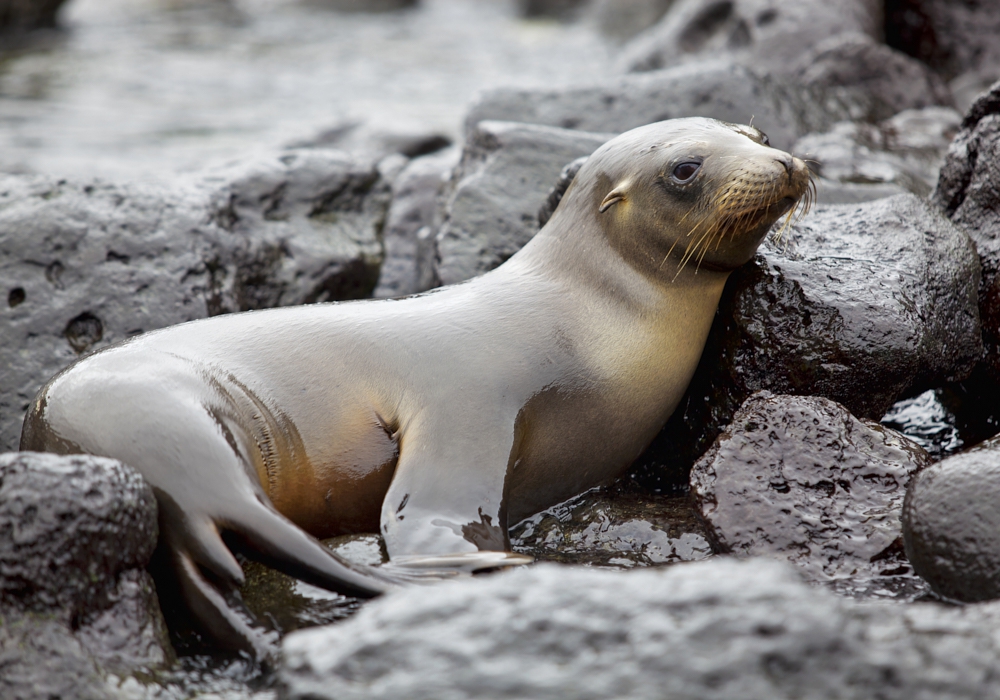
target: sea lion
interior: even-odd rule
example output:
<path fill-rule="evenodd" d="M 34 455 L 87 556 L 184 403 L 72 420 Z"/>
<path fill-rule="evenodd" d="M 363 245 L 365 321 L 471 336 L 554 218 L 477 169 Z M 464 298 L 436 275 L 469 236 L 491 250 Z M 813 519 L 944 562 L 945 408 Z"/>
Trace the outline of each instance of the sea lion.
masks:
<path fill-rule="evenodd" d="M 524 248 L 496 270 L 468 282 L 401 299 L 311 305 L 220 316 L 148 333 L 87 356 L 52 379 L 39 393 L 25 419 L 20 449 L 110 456 L 136 467 L 152 485 L 160 503 L 162 541 L 171 554 L 185 600 L 213 636 L 229 646 L 253 646 L 254 632 L 227 604 L 223 594 L 242 581 L 242 570 L 221 535 L 246 544 L 254 557 L 303 580 L 352 595 L 371 596 L 386 590 L 401 573 L 423 567 L 476 569 L 526 561 L 510 551 L 507 525 L 615 478 L 641 453 L 674 410 L 696 368 L 728 274 L 751 258 L 774 222 L 811 190 L 804 162 L 769 146 L 762 131 L 695 117 L 656 123 L 627 132 L 603 145 L 584 164 L 547 224 Z M 334 557 L 312 537 L 379 530 L 392 560 L 386 570 L 359 567 Z"/>

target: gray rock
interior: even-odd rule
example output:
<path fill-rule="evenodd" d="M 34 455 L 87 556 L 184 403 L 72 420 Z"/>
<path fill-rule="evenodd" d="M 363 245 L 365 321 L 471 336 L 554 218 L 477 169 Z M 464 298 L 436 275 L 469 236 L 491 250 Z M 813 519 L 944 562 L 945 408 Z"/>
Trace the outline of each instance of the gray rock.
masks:
<path fill-rule="evenodd" d="M 624 42 L 656 24 L 670 8 L 675 0 L 592 0 L 586 6 L 583 12 L 583 20 L 597 29 L 604 36 L 618 42 Z"/>
<path fill-rule="evenodd" d="M 325 9 L 341 12 L 384 12 L 400 10 L 417 6 L 420 0 L 301 0 L 304 4 Z"/>
<path fill-rule="evenodd" d="M 1000 499 L 1000 439 L 995 438 L 967 451 L 947 458 L 921 473 L 910 485 L 904 506 L 903 519 L 906 552 L 916 572 L 930 583 L 935 592 L 950 599 L 964 601 L 980 601 L 1000 598 L 1000 511 L 996 508 Z"/>
<path fill-rule="evenodd" d="M 39 28 L 56 27 L 58 13 L 65 0 L 0 0 L 0 33 L 7 32 L 20 32 Z"/>
<path fill-rule="evenodd" d="M 961 116 L 949 107 L 931 107 L 919 110 L 908 110 L 876 125 L 859 122 L 839 122 L 830 131 L 820 134 L 809 134 L 798 140 L 792 150 L 797 156 L 808 159 L 820 179 L 817 184 L 818 201 L 824 203 L 853 203 L 875 199 L 908 191 L 922 197 L 929 195 L 936 184 L 944 157 L 961 121 Z"/>
<path fill-rule="evenodd" d="M 439 202 L 460 154 L 456 149 L 412 160 L 392 182 L 392 202 L 388 212 L 383 234 L 385 257 L 373 295 L 379 298 L 407 295 L 427 290 L 435 286 L 436 278 L 434 267 L 436 252 L 435 237 L 439 224 Z"/>
<path fill-rule="evenodd" d="M 686 496 L 654 496 L 634 491 L 610 488 L 592 490 L 529 518 L 511 528 L 511 544 L 515 551 L 533 556 L 536 560 L 621 568 L 649 566 L 704 559 L 712 554 L 705 527 Z"/>
<path fill-rule="evenodd" d="M 836 36 L 819 44 L 800 58 L 799 67 L 792 75 L 795 80 L 808 88 L 825 104 L 847 105 L 852 119 L 875 122 L 886 119 L 904 110 L 951 105 L 953 100 L 947 87 L 926 65 L 867 36 L 850 33 Z"/>
<path fill-rule="evenodd" d="M 24 411 L 43 383 L 82 354 L 149 330 L 224 312 L 365 296 L 374 288 L 381 259 L 380 233 L 388 203 L 388 188 L 375 166 L 356 162 L 338 151 L 297 151 L 200 175 L 175 187 L 69 182 L 48 177 L 10 176 L 0 177 L 0 271 L 6 303 L 0 321 L 0 449 L 17 449 Z"/>
<path fill-rule="evenodd" d="M 90 700 L 111 700 L 119 696 L 106 683 L 103 671 L 65 624 L 44 615 L 28 613 L 4 613 L 0 622 L 0 666 L 4 670 L 0 675 L 0 695 L 6 700 L 50 700 L 57 699 Z"/>
<path fill-rule="evenodd" d="M 585 0 L 518 0 L 518 6 L 520 14 L 525 17 L 551 17 L 565 19 L 573 17 L 587 1 Z"/>
<path fill-rule="evenodd" d="M 993 380 L 1000 380 L 1000 81 L 976 101 L 962 122 L 961 128 L 950 147 L 932 199 L 958 227 L 967 232 L 974 242 L 982 264 L 982 276 L 979 291 L 979 307 L 982 321 L 985 350 L 984 363 Z"/>
<path fill-rule="evenodd" d="M 549 220 L 577 174 L 589 156 L 582 156 L 567 164 L 562 170 L 556 183 L 549 192 L 545 200 L 539 209 L 537 216 L 539 227 L 544 227 Z"/>
<path fill-rule="evenodd" d="M 716 559 L 668 567 L 624 572 L 546 565 L 393 593 L 365 607 L 356 617 L 336 625 L 297 632 L 285 638 L 281 696 L 288 699 L 465 698 L 664 698 L 708 700 L 860 699 L 1000 698 L 993 679 L 1000 646 L 994 634 L 1000 611 L 988 604 L 963 609 L 926 604 L 904 606 L 859 604 L 803 584 L 788 565 L 759 559 L 742 562 Z"/>
<path fill-rule="evenodd" d="M 63 664 L 65 668 L 38 688 L 64 683 L 84 683 L 76 676 L 109 671 L 126 674 L 161 667 L 173 657 L 152 579 L 145 569 L 157 542 L 157 506 L 151 487 L 134 470 L 115 460 L 87 455 L 61 456 L 26 452 L 0 454 L 0 616 L 16 621 L 0 642 L 0 647 L 12 654 L 29 679 L 35 676 L 31 668 Z M 24 643 L 37 635 L 38 642 Z"/>
<path fill-rule="evenodd" d="M 775 0 L 678 0 L 659 24 L 634 39 L 622 52 L 619 66 L 628 71 L 650 71 L 728 53 L 741 62 L 768 74 L 783 74 L 793 69 L 801 58 L 823 40 L 842 33 L 856 33 L 877 39 L 881 33 L 880 3 L 870 0 L 802 0 L 792 3 Z"/>
<path fill-rule="evenodd" d="M 487 92 L 471 107 L 465 123 L 467 132 L 486 119 L 527 122 L 595 132 L 620 133 L 644 124 L 679 117 L 702 116 L 738 123 L 752 123 L 767 132 L 772 144 L 786 150 L 804 133 L 824 130 L 837 121 L 849 118 L 850 109 L 833 103 L 821 104 L 807 90 L 781 82 L 762 78 L 746 67 L 724 60 L 713 60 L 684 65 L 661 71 L 619 77 L 595 86 L 547 89 L 500 89 Z"/>
<path fill-rule="evenodd" d="M 635 467 L 636 476 L 652 483 L 686 483 L 688 467 L 708 448 L 747 397 L 764 388 L 776 393 L 822 396 L 841 403 L 855 415 L 877 421 L 898 398 L 966 377 L 980 357 L 982 347 L 976 293 L 979 278 L 978 259 L 967 236 L 921 199 L 909 194 L 857 205 L 823 206 L 775 240 L 764 243 L 755 260 L 731 275 L 699 367 L 674 416 Z"/>
<path fill-rule="evenodd" d="M 876 575 L 901 567 L 892 549 L 901 536 L 900 516 L 906 487 L 914 473 L 931 462 L 922 447 L 873 421 L 859 421 L 840 405 L 824 398 L 775 395 L 765 391 L 752 395 L 736 413 L 731 423 L 691 471 L 691 490 L 717 550 L 744 556 L 765 556 L 789 559 L 813 580 Z"/>
<path fill-rule="evenodd" d="M 437 276 L 442 284 L 456 283 L 495 268 L 520 249 L 539 229 L 537 213 L 564 166 L 578 157 L 590 154 L 613 136 L 528 124 L 481 122 L 468 134 L 460 163 L 453 176 L 453 190 L 448 198 L 444 223 L 437 235 Z"/>

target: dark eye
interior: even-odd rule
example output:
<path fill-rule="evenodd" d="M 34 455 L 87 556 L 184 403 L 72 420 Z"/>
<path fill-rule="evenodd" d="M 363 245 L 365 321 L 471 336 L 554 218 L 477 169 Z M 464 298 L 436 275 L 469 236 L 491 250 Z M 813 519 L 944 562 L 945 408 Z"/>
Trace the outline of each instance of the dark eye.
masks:
<path fill-rule="evenodd" d="M 672 178 L 677 182 L 682 184 L 691 181 L 700 169 L 701 162 L 689 161 L 678 164 L 674 169 L 672 173 Z"/>
<path fill-rule="evenodd" d="M 761 143 L 765 146 L 770 146 L 770 142 L 768 136 L 762 132 L 760 132 L 761 139 Z"/>

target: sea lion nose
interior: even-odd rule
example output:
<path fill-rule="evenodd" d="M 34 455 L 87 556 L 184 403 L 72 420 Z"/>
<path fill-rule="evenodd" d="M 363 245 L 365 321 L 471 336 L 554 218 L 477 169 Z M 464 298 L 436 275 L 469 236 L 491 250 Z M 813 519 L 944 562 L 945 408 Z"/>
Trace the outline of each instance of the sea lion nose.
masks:
<path fill-rule="evenodd" d="M 794 165 L 792 156 L 783 153 L 783 154 L 774 157 L 775 161 L 779 163 L 784 167 L 786 172 L 789 176 L 793 173 L 794 169 Z"/>

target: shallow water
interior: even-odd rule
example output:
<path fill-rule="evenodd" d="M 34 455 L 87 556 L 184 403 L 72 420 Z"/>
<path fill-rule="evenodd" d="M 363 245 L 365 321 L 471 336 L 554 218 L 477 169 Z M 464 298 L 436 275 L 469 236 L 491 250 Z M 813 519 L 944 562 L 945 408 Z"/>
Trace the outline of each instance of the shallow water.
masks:
<path fill-rule="evenodd" d="M 64 31 L 41 37 L 33 49 L 20 49 L 0 59 L 0 171 L 49 173 L 75 177 L 98 176 L 115 180 L 164 179 L 174 174 L 304 141 L 342 125 L 361 122 L 369 130 L 411 133 L 440 133 L 458 139 L 465 109 L 478 91 L 503 85 L 532 86 L 589 82 L 609 73 L 609 49 L 588 27 L 518 19 L 513 2 L 498 0 L 425 0 L 418 9 L 384 14 L 342 14 L 290 0 L 70 0 L 63 13 Z"/>

